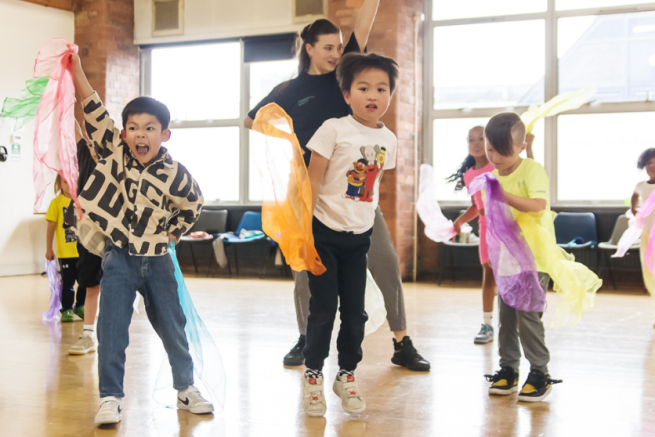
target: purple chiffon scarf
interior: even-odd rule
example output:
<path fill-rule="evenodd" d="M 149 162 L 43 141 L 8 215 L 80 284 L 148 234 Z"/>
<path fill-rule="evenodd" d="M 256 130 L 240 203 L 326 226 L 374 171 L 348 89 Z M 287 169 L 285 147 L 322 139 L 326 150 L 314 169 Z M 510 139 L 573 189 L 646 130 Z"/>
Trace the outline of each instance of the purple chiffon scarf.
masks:
<path fill-rule="evenodd" d="M 516 222 L 513 217 L 500 183 L 492 173 L 484 173 L 473 180 L 470 185 L 469 192 L 471 196 L 481 190 L 485 190 L 484 195 L 485 215 L 487 223 L 487 241 L 489 258 L 494 274 L 499 294 L 507 305 L 518 310 L 529 312 L 544 312 L 546 304 L 546 295 L 539 282 L 534 257 Z"/>

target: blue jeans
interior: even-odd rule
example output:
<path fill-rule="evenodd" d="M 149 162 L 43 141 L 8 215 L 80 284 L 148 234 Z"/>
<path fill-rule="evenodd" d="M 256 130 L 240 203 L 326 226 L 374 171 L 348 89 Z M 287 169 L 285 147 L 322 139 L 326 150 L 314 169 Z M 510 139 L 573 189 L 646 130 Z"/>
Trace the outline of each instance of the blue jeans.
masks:
<path fill-rule="evenodd" d="M 185 331 L 186 319 L 179 301 L 173 263 L 169 255 L 147 257 L 129 255 L 128 248 L 121 248 L 108 241 L 102 261 L 103 275 L 101 282 L 100 313 L 98 322 L 99 390 L 101 397 L 112 396 L 119 398 L 124 397 L 123 384 L 126 358 L 125 351 L 129 344 L 129 330 L 137 288 L 143 296 L 147 315 L 153 327 L 163 342 L 172 369 L 174 388 L 179 391 L 184 390 L 193 384 L 193 364 Z"/>

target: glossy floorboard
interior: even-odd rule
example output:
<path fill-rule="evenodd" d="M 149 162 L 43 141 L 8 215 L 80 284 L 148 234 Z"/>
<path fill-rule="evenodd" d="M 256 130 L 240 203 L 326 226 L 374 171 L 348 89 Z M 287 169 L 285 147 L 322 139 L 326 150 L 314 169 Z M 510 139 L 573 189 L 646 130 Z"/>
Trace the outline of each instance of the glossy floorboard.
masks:
<path fill-rule="evenodd" d="M 65 353 L 82 330 L 82 322 L 44 325 L 40 313 L 46 308 L 49 296 L 46 279 L 36 276 L 0 278 L 0 376 L 0 436 L 379 436 L 655 436 L 655 354 L 654 303 L 649 296 L 634 294 L 600 294 L 595 308 L 578 327 L 546 331 L 552 358 L 550 367 L 553 377 L 565 379 L 544 403 L 518 404 L 515 396 L 489 398 L 483 374 L 497 369 L 497 343 L 477 347 L 472 341 L 481 320 L 481 292 L 472 288 L 440 288 L 430 284 L 406 284 L 406 300 L 410 332 L 419 351 L 432 362 L 432 372 L 416 374 L 390 364 L 392 341 L 386 324 L 364 341 L 364 359 L 356 373 L 368 406 L 366 413 L 356 417 L 344 413 L 334 393 L 327 393 L 328 412 L 325 418 L 307 418 L 300 407 L 301 368 L 284 368 L 280 361 L 297 336 L 292 302 L 292 283 L 282 281 L 187 279 L 198 310 L 220 346 L 228 381 L 225 412 L 212 416 L 198 416 L 158 406 L 150 397 L 164 351 L 143 311 L 133 317 L 128 354 L 123 422 L 117 426 L 99 430 L 92 425 L 97 406 L 97 355 L 70 356 Z M 337 370 L 334 352 L 326 364 L 326 379 L 331 380 Z M 556 311 L 557 299 L 551 292 L 546 320 Z M 529 370 L 527 364 L 521 368 L 521 385 Z"/>

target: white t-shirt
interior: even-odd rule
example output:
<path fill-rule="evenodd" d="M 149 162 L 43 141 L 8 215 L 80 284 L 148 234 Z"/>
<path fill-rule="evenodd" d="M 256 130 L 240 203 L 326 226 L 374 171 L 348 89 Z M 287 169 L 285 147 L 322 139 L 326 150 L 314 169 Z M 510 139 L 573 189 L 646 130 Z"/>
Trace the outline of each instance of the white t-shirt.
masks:
<path fill-rule="evenodd" d="M 655 189 L 655 184 L 650 184 L 646 181 L 640 181 L 636 186 L 635 191 L 640 197 L 640 204 L 646 201 Z M 645 229 L 651 229 L 655 221 L 655 211 L 644 220 Z"/>
<path fill-rule="evenodd" d="M 364 233 L 373 227 L 375 212 L 379 198 L 379 182 L 382 171 L 394 168 L 396 164 L 397 139 L 394 134 L 381 123 L 379 128 L 371 128 L 363 125 L 350 116 L 340 118 L 329 119 L 318 129 L 307 145 L 307 148 L 329 160 L 323 182 L 320 188 L 314 216 L 321 222 L 333 230 L 343 232 Z"/>

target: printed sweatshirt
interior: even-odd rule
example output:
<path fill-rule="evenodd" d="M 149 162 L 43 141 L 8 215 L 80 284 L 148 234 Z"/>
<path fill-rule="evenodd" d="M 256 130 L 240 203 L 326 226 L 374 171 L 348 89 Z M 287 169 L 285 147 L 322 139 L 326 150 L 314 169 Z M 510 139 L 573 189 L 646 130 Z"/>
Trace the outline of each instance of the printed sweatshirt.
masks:
<path fill-rule="evenodd" d="M 99 155 L 99 162 L 82 190 L 79 198 L 84 214 L 77 227 L 80 242 L 89 252 L 103 256 L 107 237 L 118 247 L 128 247 L 131 256 L 159 256 L 167 254 L 169 232 L 178 239 L 191 228 L 199 216 L 204 200 L 197 183 L 185 167 L 172 159 L 165 148 L 161 146 L 158 157 L 146 168 L 134 157 L 109 116 L 96 92 L 82 102 L 87 133 Z"/>

